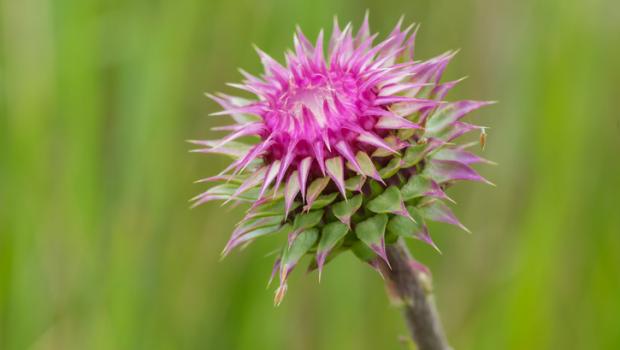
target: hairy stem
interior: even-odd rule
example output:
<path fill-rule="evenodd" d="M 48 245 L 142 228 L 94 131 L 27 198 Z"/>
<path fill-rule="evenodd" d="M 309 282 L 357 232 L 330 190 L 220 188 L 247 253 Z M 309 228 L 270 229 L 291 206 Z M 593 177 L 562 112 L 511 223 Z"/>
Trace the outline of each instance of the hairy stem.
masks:
<path fill-rule="evenodd" d="M 413 260 L 410 255 L 408 249 L 400 239 L 396 243 L 386 246 L 387 253 L 391 268 L 384 264 L 381 268 L 386 280 L 388 291 L 396 296 L 403 302 L 406 321 L 411 335 L 419 350 L 451 350 L 446 338 L 435 304 L 429 275 L 413 267 Z"/>

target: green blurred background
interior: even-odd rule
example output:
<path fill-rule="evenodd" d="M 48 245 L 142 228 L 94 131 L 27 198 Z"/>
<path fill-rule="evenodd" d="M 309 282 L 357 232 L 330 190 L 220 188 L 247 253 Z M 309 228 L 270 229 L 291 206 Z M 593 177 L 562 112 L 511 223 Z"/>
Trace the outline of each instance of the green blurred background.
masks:
<path fill-rule="evenodd" d="M 190 211 L 186 200 L 206 188 L 191 182 L 220 171 L 228 160 L 189 153 L 186 139 L 214 138 L 209 128 L 222 120 L 206 116 L 218 108 L 202 92 L 230 91 L 223 83 L 241 80 L 237 66 L 258 74 L 260 64 L 250 44 L 255 43 L 277 58 L 291 45 L 294 26 L 298 23 L 311 38 L 324 26 L 330 33 L 333 14 L 358 26 L 366 9 L 370 9 L 372 29 L 385 35 L 403 13 L 407 20 L 423 23 L 418 36 L 418 58 L 428 58 L 453 48 L 463 48 L 447 71 L 447 78 L 469 77 L 449 97 L 500 100 L 498 104 L 474 114 L 474 120 L 491 128 L 485 156 L 498 162 L 500 166 L 478 168 L 497 188 L 474 184 L 455 188 L 450 194 L 459 202 L 454 211 L 474 233 L 470 236 L 444 224 L 431 227 L 443 256 L 416 241 L 411 244 L 413 253 L 433 270 L 439 307 L 452 344 L 459 349 L 620 349 L 620 118 L 617 111 L 620 94 L 620 3 L 613 0 L 330 1 L 251 0 L 235 1 L 185 0 L 167 1 L 1 0 L 0 118 L 0 349 L 404 349 L 397 336 L 407 334 L 397 309 L 390 306 L 378 275 L 348 255 L 330 263 L 320 285 L 313 275 L 295 271 L 284 305 L 272 307 L 273 289 L 265 289 L 273 257 L 265 257 L 283 237 L 265 239 L 219 263 L 219 253 L 242 211 L 219 207 L 217 202 Z"/>

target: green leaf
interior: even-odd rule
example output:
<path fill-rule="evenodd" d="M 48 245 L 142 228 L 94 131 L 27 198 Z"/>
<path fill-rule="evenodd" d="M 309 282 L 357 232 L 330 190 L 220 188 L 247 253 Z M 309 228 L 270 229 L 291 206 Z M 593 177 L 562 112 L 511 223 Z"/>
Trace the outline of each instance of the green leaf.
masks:
<path fill-rule="evenodd" d="M 326 257 L 334 247 L 346 234 L 350 230 L 347 226 L 339 222 L 334 222 L 325 226 L 322 230 L 321 237 L 319 242 L 316 256 L 316 260 L 319 272 L 319 279 L 320 281 L 323 266 L 325 262 Z"/>
<path fill-rule="evenodd" d="M 239 186 L 238 184 L 228 183 L 224 183 L 210 188 L 204 193 L 215 195 L 225 195 L 232 196 L 235 192 Z"/>
<path fill-rule="evenodd" d="M 385 137 L 384 142 L 387 144 L 393 149 L 399 149 L 399 140 L 394 136 L 392 135 Z M 371 157 L 384 157 L 393 155 L 393 153 L 392 152 L 381 147 L 379 147 L 372 153 Z"/>
<path fill-rule="evenodd" d="M 242 232 L 247 231 L 251 229 L 256 229 L 260 228 L 274 225 L 279 224 L 283 221 L 284 217 L 281 212 L 280 215 L 260 217 L 256 217 L 244 218 L 238 225 L 234 232 Z"/>
<path fill-rule="evenodd" d="M 408 206 L 407 209 L 410 214 L 415 220 L 415 222 L 403 216 L 395 215 L 390 218 L 387 227 L 387 231 L 390 233 L 398 236 L 414 238 L 417 234 L 423 230 L 424 220 L 419 214 L 413 206 Z"/>
<path fill-rule="evenodd" d="M 377 256 L 378 255 L 363 242 L 359 241 L 358 242 L 354 244 L 351 248 L 351 250 L 354 254 L 357 257 L 361 260 L 368 263 L 374 260 Z"/>
<path fill-rule="evenodd" d="M 420 175 L 415 175 L 410 177 L 407 183 L 403 186 L 401 190 L 402 196 L 404 201 L 408 201 L 415 198 L 423 196 L 427 192 L 432 188 L 432 181 L 427 177 Z"/>
<path fill-rule="evenodd" d="M 312 210 L 324 208 L 326 206 L 330 204 L 335 200 L 338 195 L 339 194 L 335 192 L 330 194 L 326 195 L 319 196 L 312 204 L 310 208 L 306 208 L 306 210 Z"/>
<path fill-rule="evenodd" d="M 435 112 L 431 114 L 426 123 L 425 130 L 425 135 L 429 135 L 434 136 L 438 135 L 441 131 L 450 126 L 455 120 L 452 116 L 456 114 L 457 110 L 457 103 L 449 103 L 441 106 L 437 108 Z"/>
<path fill-rule="evenodd" d="M 307 190 L 306 200 L 309 205 L 319 196 L 328 184 L 331 178 L 327 177 L 323 177 L 315 180 L 311 183 Z"/>
<path fill-rule="evenodd" d="M 269 201 L 255 208 L 248 216 L 252 218 L 257 218 L 283 215 L 285 207 L 285 202 L 281 199 L 273 201 Z M 293 202 L 291 210 L 295 210 L 300 204 L 299 202 Z"/>
<path fill-rule="evenodd" d="M 284 283 L 288 275 L 301 258 L 304 255 L 313 247 L 317 240 L 319 235 L 318 229 L 308 229 L 300 233 L 295 239 L 289 247 L 287 247 L 283 256 L 281 264 L 281 273 L 280 277 L 282 285 Z"/>
<path fill-rule="evenodd" d="M 290 273 L 294 268 L 302 257 L 315 245 L 319 235 L 317 229 L 309 229 L 300 233 L 290 245 L 286 247 L 280 263 L 280 285 L 277 290 L 274 302 L 276 306 L 280 304 L 286 292 L 287 286 L 286 281 Z"/>
<path fill-rule="evenodd" d="M 426 146 L 427 148 L 426 142 L 422 144 L 416 144 L 407 148 L 404 155 L 403 160 L 403 167 L 408 168 L 413 166 L 420 162 L 425 157 L 426 153 Z"/>
<path fill-rule="evenodd" d="M 371 178 L 368 182 L 370 190 L 370 194 L 369 198 L 374 198 L 382 193 L 383 193 L 384 189 L 383 185 Z"/>
<path fill-rule="evenodd" d="M 220 199 L 225 200 L 233 198 L 238 200 L 254 202 L 258 199 L 259 189 L 257 188 L 252 188 L 234 197 L 233 196 L 239 187 L 239 184 L 228 183 L 218 185 L 211 188 L 205 192 L 195 197 L 192 199 L 198 201 L 204 196 L 210 196 L 216 199 Z"/>
<path fill-rule="evenodd" d="M 325 163 L 327 172 L 334 182 L 341 193 L 346 199 L 346 192 L 344 182 L 344 170 L 343 161 L 341 157 L 336 157 L 327 159 Z"/>
<path fill-rule="evenodd" d="M 381 214 L 390 213 L 395 213 L 400 212 L 403 208 L 403 201 L 400 190 L 395 186 L 390 186 L 381 194 L 372 200 L 367 203 L 366 208 L 375 213 Z"/>
<path fill-rule="evenodd" d="M 440 105 L 432 115 L 427 119 L 425 130 L 425 135 L 436 136 L 446 129 L 453 127 L 454 123 L 470 112 L 479 108 L 494 103 L 489 101 L 477 101 L 464 100 L 460 101 L 452 102 Z"/>
<path fill-rule="evenodd" d="M 423 217 L 429 220 L 450 224 L 458 227 L 471 234 L 471 231 L 467 228 L 458 220 L 449 207 L 439 200 L 434 200 L 420 206 L 418 209 Z"/>
<path fill-rule="evenodd" d="M 362 176 L 355 176 L 350 178 L 345 181 L 345 188 L 349 191 L 356 192 L 354 191 L 360 192 L 365 182 L 365 178 Z"/>
<path fill-rule="evenodd" d="M 350 247 L 346 247 L 339 241 L 334 248 L 327 253 L 324 259 L 322 267 L 326 265 L 336 257 L 342 253 L 350 250 Z M 316 256 L 315 259 L 311 260 L 308 266 L 307 271 L 309 273 L 319 268 Z M 322 271 L 319 271 L 319 282 L 320 282 Z"/>
<path fill-rule="evenodd" d="M 289 177 L 284 189 L 284 204 L 285 204 L 282 208 L 285 212 L 286 216 L 291 210 L 295 210 L 294 200 L 300 190 L 298 171 L 293 171 Z"/>
<path fill-rule="evenodd" d="M 378 178 L 380 176 L 379 175 L 374 164 L 372 160 L 368 155 L 367 153 L 360 151 L 356 154 L 356 159 L 363 173 L 363 175 L 374 178 Z"/>
<path fill-rule="evenodd" d="M 362 261 L 367 263 L 374 269 L 384 278 L 383 273 L 380 266 L 380 262 L 375 252 L 362 242 L 358 240 L 358 242 L 354 244 L 351 248 L 351 250 L 357 258 L 358 258 Z M 381 258 L 386 261 L 388 259 Z"/>
<path fill-rule="evenodd" d="M 308 213 L 296 215 L 294 220 L 293 227 L 294 231 L 300 231 L 308 229 L 313 227 L 319 224 L 322 218 L 324 212 L 321 210 L 315 210 L 317 211 L 312 211 Z"/>
<path fill-rule="evenodd" d="M 390 178 L 391 177 L 397 173 L 401 168 L 402 163 L 402 159 L 399 157 L 395 157 L 390 160 L 390 161 L 386 166 L 379 171 L 380 177 L 384 179 Z"/>
<path fill-rule="evenodd" d="M 384 214 L 378 214 L 356 225 L 355 232 L 356 236 L 369 247 L 387 263 L 389 264 L 385 251 L 385 243 L 384 236 L 388 219 L 388 216 Z"/>
<path fill-rule="evenodd" d="M 252 228 L 249 230 L 235 237 L 231 237 L 231 238 L 226 245 L 221 254 L 223 257 L 229 254 L 231 250 L 241 244 L 260 237 L 270 234 L 278 232 L 286 228 L 290 228 L 290 225 L 285 225 L 283 226 L 278 223 L 277 225 L 256 228 Z"/>
<path fill-rule="evenodd" d="M 350 226 L 350 221 L 351 217 L 360 207 L 362 203 L 363 198 L 361 194 L 358 194 L 347 201 L 343 201 L 336 203 L 332 206 L 332 211 L 335 216 L 345 225 Z"/>
<path fill-rule="evenodd" d="M 291 263 L 295 263 L 306 253 L 313 247 L 317 240 L 319 235 L 319 230 L 314 228 L 305 230 L 300 234 L 297 237 L 291 246 L 286 251 L 283 258 L 283 265 L 290 265 Z"/>
<path fill-rule="evenodd" d="M 402 140 L 407 140 L 411 139 L 416 132 L 416 130 L 410 129 L 400 129 L 397 134 L 398 138 Z"/>
<path fill-rule="evenodd" d="M 247 232 L 241 236 L 237 242 L 240 243 L 248 241 L 268 234 L 273 233 L 280 231 L 281 227 L 282 229 L 284 227 L 279 224 L 276 225 L 264 227 L 260 228 Z"/>
<path fill-rule="evenodd" d="M 317 254 L 323 252 L 331 250 L 336 244 L 339 241 L 344 237 L 349 230 L 347 226 L 339 222 L 332 222 L 332 223 L 325 225 L 322 230 L 322 233 L 318 248 Z"/>

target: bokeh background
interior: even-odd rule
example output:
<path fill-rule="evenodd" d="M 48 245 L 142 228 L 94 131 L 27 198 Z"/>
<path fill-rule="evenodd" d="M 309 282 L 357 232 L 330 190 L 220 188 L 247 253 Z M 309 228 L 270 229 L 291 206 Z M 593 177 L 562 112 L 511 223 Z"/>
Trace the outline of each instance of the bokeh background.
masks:
<path fill-rule="evenodd" d="M 219 253 L 241 212 L 218 207 L 217 202 L 189 211 L 187 200 L 206 187 L 191 182 L 219 172 L 228 160 L 189 153 L 186 139 L 215 137 L 209 129 L 223 120 L 206 116 L 218 108 L 202 92 L 230 91 L 223 83 L 241 80 L 237 66 L 258 74 L 260 64 L 250 44 L 255 43 L 277 58 L 292 45 L 292 33 L 297 23 L 313 38 L 323 26 L 330 31 L 333 14 L 358 26 L 366 9 L 370 9 L 372 29 L 386 35 L 401 15 L 422 25 L 418 37 L 418 58 L 428 58 L 453 48 L 462 49 L 447 71 L 447 79 L 469 76 L 449 97 L 500 100 L 498 104 L 473 114 L 474 121 L 490 127 L 486 156 L 500 164 L 478 168 L 497 188 L 474 184 L 455 188 L 451 194 L 459 203 L 454 210 L 474 233 L 470 236 L 444 224 L 431 227 L 443 256 L 417 242 L 410 243 L 414 255 L 433 270 L 439 308 L 455 349 L 620 349 L 620 67 L 620 3 L 613 0 L 331 1 L 250 0 L 232 1 L 194 0 L 157 1 L 123 0 L 2 0 L 0 39 L 0 349 L 407 349 L 397 338 L 407 334 L 397 309 L 389 305 L 379 276 L 347 254 L 329 265 L 321 283 L 299 270 L 293 276 L 287 297 L 279 309 L 272 306 L 273 289 L 265 289 L 273 258 L 264 256 L 283 238 L 264 239 L 219 263 Z"/>

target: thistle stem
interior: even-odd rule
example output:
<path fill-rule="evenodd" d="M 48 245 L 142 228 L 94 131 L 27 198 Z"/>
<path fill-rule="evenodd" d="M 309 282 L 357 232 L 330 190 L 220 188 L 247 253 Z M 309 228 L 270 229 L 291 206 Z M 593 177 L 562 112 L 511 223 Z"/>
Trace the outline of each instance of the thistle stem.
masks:
<path fill-rule="evenodd" d="M 400 240 L 395 243 L 388 245 L 386 249 L 391 268 L 385 264 L 381 266 L 389 292 L 393 293 L 402 300 L 404 307 L 403 312 L 411 335 L 419 350 L 451 350 L 446 338 L 435 304 L 432 290 L 430 276 L 416 269 L 412 265 L 413 260 L 405 244 Z"/>

